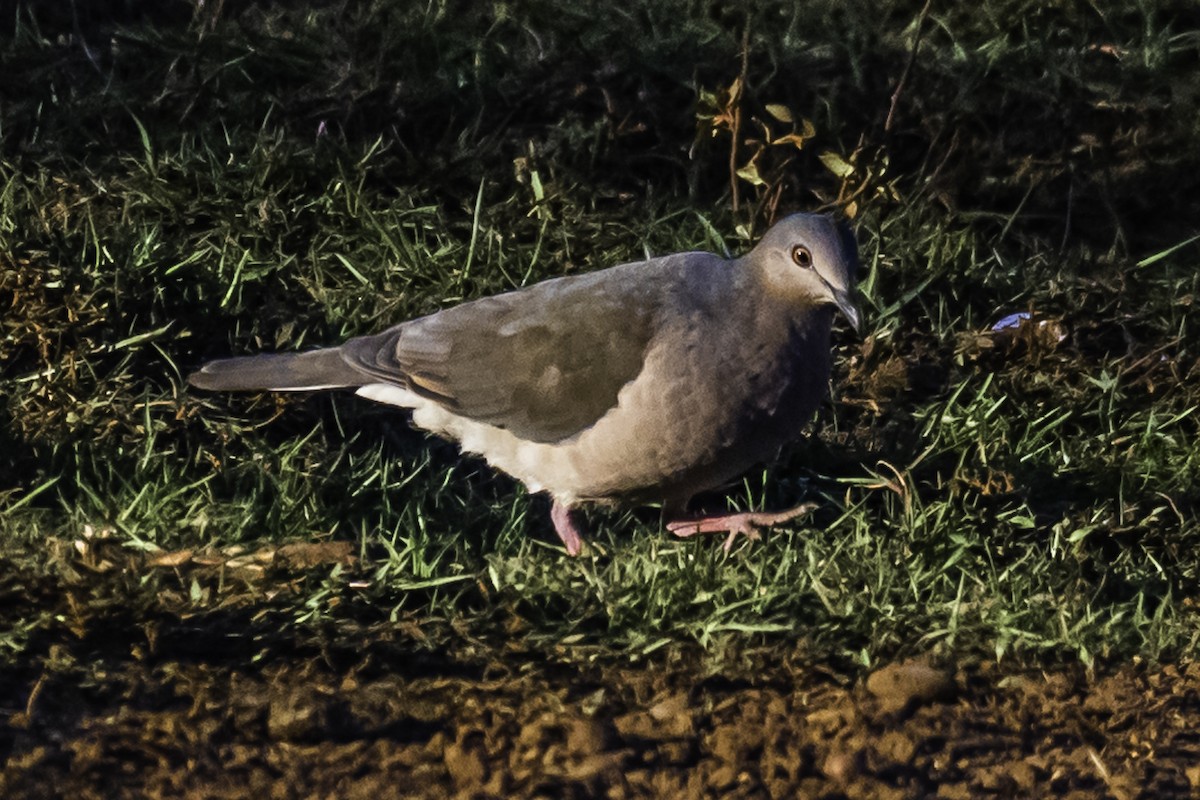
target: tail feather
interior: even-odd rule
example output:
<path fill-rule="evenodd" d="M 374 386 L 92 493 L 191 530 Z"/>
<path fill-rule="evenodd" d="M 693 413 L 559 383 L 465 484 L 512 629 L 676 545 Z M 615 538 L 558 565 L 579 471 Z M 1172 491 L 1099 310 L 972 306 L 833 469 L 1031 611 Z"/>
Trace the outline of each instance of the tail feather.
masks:
<path fill-rule="evenodd" d="M 300 353 L 267 354 L 226 359 L 209 362 L 188 377 L 188 382 L 195 387 L 207 390 L 230 391 L 258 390 L 299 391 L 362 386 L 372 380 L 343 361 L 339 347 Z"/>

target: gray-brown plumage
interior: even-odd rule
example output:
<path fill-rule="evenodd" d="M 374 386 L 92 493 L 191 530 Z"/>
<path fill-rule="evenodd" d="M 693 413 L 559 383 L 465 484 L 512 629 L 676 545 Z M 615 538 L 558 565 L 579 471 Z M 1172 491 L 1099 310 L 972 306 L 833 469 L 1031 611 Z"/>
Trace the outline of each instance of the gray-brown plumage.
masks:
<path fill-rule="evenodd" d="M 413 409 L 414 424 L 449 438 L 554 500 L 552 520 L 569 553 L 575 555 L 583 544 L 573 511 L 581 502 L 636 503 L 662 501 L 670 514 L 681 513 L 691 495 L 727 482 L 795 438 L 825 394 L 830 373 L 830 338 L 835 311 L 840 309 L 857 329 L 859 317 L 852 296 L 858 257 L 850 231 L 821 215 L 796 214 L 775 224 L 752 251 L 733 261 L 703 252 L 683 253 L 547 281 L 520 290 L 459 305 L 332 348 L 297 354 L 259 355 L 211 362 L 188 378 L 193 387 L 216 390 L 309 390 L 345 387 L 371 399 Z M 677 522 L 667 526 L 679 536 L 719 530 L 734 536 L 790 518 L 785 514 L 741 514 Z"/>

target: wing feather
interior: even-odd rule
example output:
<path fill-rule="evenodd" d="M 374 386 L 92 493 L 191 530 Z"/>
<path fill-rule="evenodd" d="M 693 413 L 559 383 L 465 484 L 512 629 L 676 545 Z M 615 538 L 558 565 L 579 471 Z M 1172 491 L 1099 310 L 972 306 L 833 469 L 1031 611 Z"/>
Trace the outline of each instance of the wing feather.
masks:
<path fill-rule="evenodd" d="M 402 385 L 460 415 L 509 430 L 518 437 L 536 442 L 557 442 L 582 432 L 615 407 L 620 389 L 640 374 L 653 334 L 655 317 L 687 267 L 687 260 L 672 256 L 588 274 L 548 281 L 522 290 L 474 301 L 399 325 L 376 335 L 352 340 L 341 347 L 342 358 L 351 366 L 381 380 Z M 684 256 L 694 259 L 703 254 L 690 253 Z"/>

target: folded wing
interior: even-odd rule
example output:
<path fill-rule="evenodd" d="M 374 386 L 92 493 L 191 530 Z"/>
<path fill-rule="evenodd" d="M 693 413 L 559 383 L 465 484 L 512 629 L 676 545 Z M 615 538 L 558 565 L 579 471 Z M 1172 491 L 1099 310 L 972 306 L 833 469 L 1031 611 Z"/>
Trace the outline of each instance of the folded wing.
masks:
<path fill-rule="evenodd" d="M 353 338 L 339 347 L 302 353 L 258 355 L 211 362 L 188 378 L 191 385 L 210 390 L 310 390 L 388 384 L 404 388 L 461 416 L 509 430 L 522 439 L 545 443 L 562 441 L 588 428 L 617 405 L 619 391 L 641 373 L 658 313 L 686 264 L 677 256 L 549 281 L 528 288 L 471 302 L 404 323 L 375 335 Z"/>
<path fill-rule="evenodd" d="M 564 440 L 591 426 L 617 404 L 619 390 L 641 373 L 657 304 L 652 293 L 631 294 L 619 281 L 619 270 L 540 284 L 529 289 L 471 302 L 401 325 L 377 335 L 349 341 L 339 349 L 346 364 L 380 381 L 401 385 L 459 415 L 509 430 L 520 438 L 544 443 Z"/>

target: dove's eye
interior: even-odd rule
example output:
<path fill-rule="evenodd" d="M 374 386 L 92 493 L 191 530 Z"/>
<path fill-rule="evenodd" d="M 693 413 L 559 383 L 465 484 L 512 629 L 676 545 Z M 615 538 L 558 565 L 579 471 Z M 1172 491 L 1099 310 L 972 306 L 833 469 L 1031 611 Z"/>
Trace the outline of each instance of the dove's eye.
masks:
<path fill-rule="evenodd" d="M 793 248 L 791 252 L 792 259 L 797 266 L 807 269 L 813 267 L 813 262 L 812 255 L 808 248 L 798 245 Z"/>

